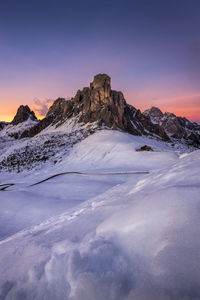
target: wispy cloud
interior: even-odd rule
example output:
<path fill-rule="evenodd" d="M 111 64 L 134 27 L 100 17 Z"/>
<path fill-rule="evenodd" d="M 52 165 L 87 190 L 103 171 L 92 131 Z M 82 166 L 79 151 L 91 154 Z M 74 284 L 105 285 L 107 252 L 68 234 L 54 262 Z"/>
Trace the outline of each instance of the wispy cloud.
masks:
<path fill-rule="evenodd" d="M 45 99 L 43 100 L 36 98 L 33 100 L 34 104 L 34 109 L 36 112 L 37 113 L 41 116 L 45 116 L 47 114 L 49 107 L 53 102 L 55 100 L 51 99 Z"/>

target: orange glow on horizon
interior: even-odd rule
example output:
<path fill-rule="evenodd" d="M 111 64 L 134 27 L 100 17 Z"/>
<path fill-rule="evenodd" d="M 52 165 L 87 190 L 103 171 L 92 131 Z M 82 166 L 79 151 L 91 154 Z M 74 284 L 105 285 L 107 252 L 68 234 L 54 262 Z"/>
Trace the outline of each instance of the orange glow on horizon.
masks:
<path fill-rule="evenodd" d="M 137 95 L 133 97 L 129 95 L 128 99 L 132 100 L 127 102 L 131 104 L 138 109 L 140 109 L 143 113 L 143 111 L 152 107 L 153 106 L 158 107 L 163 113 L 168 112 L 172 113 L 179 117 L 184 117 L 193 122 L 197 122 L 200 123 L 200 95 L 198 94 L 173 98 L 167 97 L 161 97 L 151 98 L 151 94 L 156 94 L 156 92 L 149 93 L 149 95 L 145 90 L 144 94 Z"/>
<path fill-rule="evenodd" d="M 11 122 L 13 119 L 17 111 L 17 108 L 13 114 L 0 113 L 0 122 Z M 44 118 L 45 117 L 41 115 L 36 113 L 35 111 L 35 114 L 38 119 L 39 120 L 40 120 Z M 13 109 L 12 110 L 13 112 Z"/>
<path fill-rule="evenodd" d="M 0 122 L 3 121 L 7 122 L 11 122 L 13 120 L 13 116 L 8 114 L 9 115 L 5 114 L 0 114 Z"/>
<path fill-rule="evenodd" d="M 174 113 L 176 115 L 181 117 L 185 117 L 190 120 L 194 122 L 200 122 L 200 95 L 196 95 L 187 97 L 170 98 L 157 100 L 157 99 L 148 100 L 147 96 L 140 95 L 140 97 L 134 96 L 132 98 L 130 94 L 126 102 L 143 111 L 153 106 L 159 107 L 163 113 L 168 112 Z M 15 115 L 19 106 L 16 102 L 11 104 L 8 100 L 9 106 L 2 105 L 0 115 L 0 121 L 11 122 Z M 27 104 L 34 112 L 39 120 L 45 117 L 38 112 L 37 111 L 37 105 L 35 105 L 33 99 L 32 101 L 28 100 L 26 104 L 24 100 L 24 105 Z M 52 106 L 48 103 L 48 107 Z"/>

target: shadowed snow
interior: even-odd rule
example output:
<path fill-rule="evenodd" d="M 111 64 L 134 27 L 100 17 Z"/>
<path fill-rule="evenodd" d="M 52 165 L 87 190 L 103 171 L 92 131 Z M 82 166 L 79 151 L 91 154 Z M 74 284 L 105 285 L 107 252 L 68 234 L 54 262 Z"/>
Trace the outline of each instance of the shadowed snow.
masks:
<path fill-rule="evenodd" d="M 40 224 L 34 223 L 34 227 L 28 228 L 26 222 L 23 230 L 0 242 L 0 299 L 9 300 L 44 300 L 142 300 L 181 300 L 200 299 L 200 176 L 200 150 L 179 157 L 175 152 L 168 152 L 164 145 L 163 152 L 147 153 L 136 153 L 135 148 L 144 143 L 138 138 L 114 133 L 110 131 L 113 135 L 113 143 L 109 140 L 109 135 L 99 132 L 99 143 L 96 135 L 90 137 L 74 147 L 70 155 L 62 165 L 66 168 L 75 166 L 85 170 L 88 162 L 88 170 L 95 166 L 100 170 L 116 170 L 129 169 L 151 170 L 149 175 L 122 175 L 118 177 L 107 175 L 96 177 L 82 177 L 75 175 L 58 177 L 31 188 L 22 186 L 25 180 L 29 184 L 44 177 L 48 173 L 48 168 L 38 175 L 23 174 L 9 191 L 0 193 L 0 205 L 6 219 L 6 209 L 11 212 L 13 222 L 16 226 L 24 219 L 36 220 L 40 212 L 45 215 Z M 47 220 L 48 210 L 52 212 L 51 218 Z M 66 203 L 69 195 L 72 202 Z M 158 142 L 154 147 L 161 149 Z M 119 152 L 123 153 L 120 160 Z M 12 175 L 6 175 L 8 180 Z M 59 171 L 60 165 L 55 171 Z"/>

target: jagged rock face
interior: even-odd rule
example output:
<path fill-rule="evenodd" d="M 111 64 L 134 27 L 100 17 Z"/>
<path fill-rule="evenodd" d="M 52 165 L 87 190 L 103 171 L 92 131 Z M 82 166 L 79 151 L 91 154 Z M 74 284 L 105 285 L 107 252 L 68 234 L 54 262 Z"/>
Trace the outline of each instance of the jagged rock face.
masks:
<path fill-rule="evenodd" d="M 16 125 L 25 121 L 29 119 L 30 118 L 32 120 L 37 120 L 37 119 L 34 112 L 30 110 L 30 109 L 27 105 L 25 106 L 21 105 L 18 109 L 17 113 L 14 118 L 12 122 L 11 123 L 12 125 Z"/>
<path fill-rule="evenodd" d="M 53 124 L 60 124 L 67 118 L 74 116 L 78 116 L 78 122 L 88 123 L 97 122 L 99 126 L 104 125 L 113 129 L 117 129 L 117 128 L 135 135 L 148 134 L 146 133 L 159 135 L 164 139 L 168 138 L 164 131 L 159 125 L 152 124 L 149 117 L 142 115 L 140 111 L 127 104 L 125 100 L 122 92 L 111 90 L 111 80 L 109 76 L 105 74 L 99 74 L 94 77 L 94 81 L 90 83 L 90 87 L 86 87 L 76 93 L 75 97 L 67 101 L 62 98 L 57 99 L 49 110 L 46 120 L 53 117 Z"/>
<path fill-rule="evenodd" d="M 123 128 L 123 121 L 125 101 L 123 94 L 120 92 L 112 91 L 110 84 L 111 80 L 109 76 L 105 74 L 99 74 L 94 77 L 93 83 L 90 83 L 90 88 L 85 88 L 81 91 L 79 90 L 73 100 L 74 101 L 75 113 L 77 114 L 81 113 L 80 121 L 85 123 L 97 121 L 101 125 L 103 124 L 109 127 L 116 128 Z"/>
<path fill-rule="evenodd" d="M 200 125 L 191 122 L 185 118 L 177 117 L 177 116 L 173 114 L 168 112 L 163 114 L 159 108 L 153 107 L 152 108 L 145 111 L 144 110 L 144 115 L 149 116 L 152 122 L 155 123 L 159 124 L 170 138 L 181 139 L 187 140 L 189 144 L 192 143 L 196 145 L 200 145 L 200 135 L 199 137 L 200 129 Z"/>
<path fill-rule="evenodd" d="M 47 117 L 52 116 L 53 116 L 56 121 L 58 116 L 61 119 L 67 116 L 67 114 L 70 110 L 69 104 L 71 103 L 70 101 L 66 101 L 66 99 L 62 98 L 58 98 L 53 104 L 50 108 L 47 114 Z"/>
<path fill-rule="evenodd" d="M 159 108 L 155 107 L 151 107 L 150 109 L 144 111 L 144 115 L 149 116 L 151 116 L 152 119 L 155 119 L 155 121 L 159 121 L 163 116 L 163 114 L 161 110 Z"/>
<path fill-rule="evenodd" d="M 127 104 L 125 100 L 122 92 L 115 91 L 111 89 L 111 80 L 109 76 L 105 74 L 97 74 L 94 78 L 89 87 L 86 87 L 81 90 L 78 90 L 74 98 L 66 101 L 64 98 L 58 98 L 49 109 L 46 117 L 30 130 L 22 134 L 22 137 L 31 136 L 35 135 L 51 124 L 58 126 L 65 122 L 67 118 L 75 117 L 77 118 L 77 122 L 90 123 L 96 122 L 100 127 L 103 125 L 113 129 L 119 129 L 135 135 L 139 135 L 146 134 L 159 136 L 167 141 L 168 137 L 163 129 L 157 124 L 152 123 L 149 116 L 144 115 L 138 110 L 132 106 Z"/>
<path fill-rule="evenodd" d="M 111 88 L 110 81 L 111 81 L 109 76 L 105 74 L 99 74 L 95 76 L 93 81 L 90 85 L 90 87 L 85 87 L 82 91 L 78 90 L 74 98 L 67 101 L 62 98 L 58 98 L 53 104 L 50 108 L 46 118 L 53 118 L 53 123 L 61 123 L 67 118 L 74 116 L 78 116 L 78 120 L 85 123 L 92 122 L 96 122 L 100 125 L 104 124 L 109 127 L 116 128 L 124 129 L 124 108 L 126 103 L 123 94 L 120 92 L 112 91 Z"/>
<path fill-rule="evenodd" d="M 90 85 L 91 95 L 94 100 L 93 103 L 95 103 L 95 100 L 102 102 L 106 104 L 107 104 L 107 101 L 109 101 L 111 96 L 111 79 L 108 75 L 104 74 L 99 74 L 95 76 L 93 81 Z"/>
<path fill-rule="evenodd" d="M 194 122 L 190 122 L 189 120 L 184 117 L 177 117 L 178 120 L 180 125 L 190 130 L 194 130 L 200 132 L 200 125 L 198 123 Z"/>
<path fill-rule="evenodd" d="M 162 119 L 162 128 L 163 126 L 165 130 L 168 135 L 175 138 L 180 139 L 186 137 L 186 133 L 184 129 L 180 124 L 177 118 L 174 114 L 169 113 L 165 113 L 163 118 Z"/>

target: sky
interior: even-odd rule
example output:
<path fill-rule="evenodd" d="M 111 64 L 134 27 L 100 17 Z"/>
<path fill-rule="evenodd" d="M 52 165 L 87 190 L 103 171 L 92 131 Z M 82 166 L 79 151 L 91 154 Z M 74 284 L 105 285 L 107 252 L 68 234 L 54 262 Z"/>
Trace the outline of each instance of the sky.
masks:
<path fill-rule="evenodd" d="M 185 116 L 191 120 L 200 122 L 200 0 L 79 0 L 7 0 L 0 2 L 0 120 L 11 121 L 19 105 L 27 104 L 36 111 L 38 117 L 42 118 L 52 101 L 59 97 L 69 98 L 74 96 L 77 90 L 89 85 L 96 73 L 107 73 L 112 78 L 112 89 L 123 91 L 126 101 L 142 111 L 152 106 L 159 106 L 163 112 L 169 111 L 181 116 Z"/>

